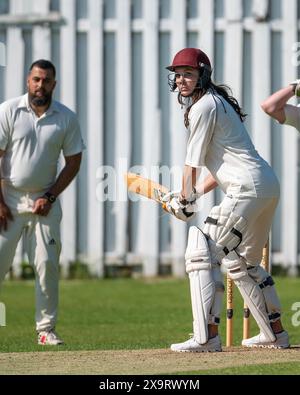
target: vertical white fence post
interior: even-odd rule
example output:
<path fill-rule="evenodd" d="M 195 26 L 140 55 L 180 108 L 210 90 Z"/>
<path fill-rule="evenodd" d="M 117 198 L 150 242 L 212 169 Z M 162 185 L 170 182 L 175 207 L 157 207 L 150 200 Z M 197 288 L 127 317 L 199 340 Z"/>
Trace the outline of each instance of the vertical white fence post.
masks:
<path fill-rule="evenodd" d="M 158 0 L 147 1 L 143 0 L 144 12 L 143 47 L 143 81 L 142 114 L 143 112 L 142 132 L 142 151 L 143 165 L 149 178 L 158 180 L 154 170 L 155 166 L 159 165 L 160 146 L 158 100 L 158 87 L 155 76 L 159 76 L 158 66 L 159 62 L 158 57 L 159 52 L 158 39 Z M 153 276 L 158 274 L 159 252 L 159 208 L 156 203 L 148 201 L 141 201 L 139 206 L 138 235 L 138 249 L 143 261 L 143 272 L 145 276 Z"/>
<path fill-rule="evenodd" d="M 70 108 L 71 110 L 76 111 L 76 2 L 72 0 L 63 0 L 60 4 L 60 11 L 66 23 L 61 28 L 61 43 L 60 47 L 61 69 L 61 95 L 60 99 L 62 103 Z M 62 252 L 61 256 L 62 270 L 62 274 L 66 275 L 68 271 L 68 265 L 76 259 L 76 234 L 77 230 L 76 211 L 76 181 L 75 179 L 63 193 L 61 198 L 63 214 L 62 229 Z"/>
<path fill-rule="evenodd" d="M 103 209 L 104 203 L 97 200 L 96 192 L 97 188 L 96 172 L 98 167 L 103 165 L 103 154 L 102 145 L 104 140 L 103 119 L 103 94 L 101 90 L 104 76 L 103 63 L 103 0 L 89 0 L 89 20 L 88 45 L 88 96 L 89 100 L 88 109 L 87 153 L 88 171 L 88 191 L 86 204 L 88 212 L 88 263 L 91 274 L 102 277 L 104 272 L 104 253 L 103 249 L 104 243 L 104 213 Z"/>
<path fill-rule="evenodd" d="M 24 80 L 25 76 L 23 72 L 25 60 L 25 53 L 24 42 L 22 36 L 22 28 L 15 26 L 9 26 L 7 30 L 7 42 L 6 40 L 7 55 L 5 85 L 5 94 L 6 100 L 23 94 Z M 22 271 L 21 264 L 23 260 L 23 245 L 22 240 L 18 243 L 12 267 L 14 276 L 20 277 Z M 15 15 L 20 14 L 24 12 L 24 3 L 20 0 L 11 0 L 10 5 L 10 14 Z"/>
<path fill-rule="evenodd" d="M 270 25 L 265 22 L 257 22 L 254 24 L 253 39 L 252 74 L 253 88 L 253 92 L 252 96 L 253 100 L 252 104 L 253 114 L 251 114 L 252 120 L 252 135 L 255 146 L 261 156 L 269 163 L 271 162 L 271 120 L 262 110 L 260 106 L 261 102 L 269 96 L 271 85 L 271 36 Z"/>
<path fill-rule="evenodd" d="M 116 127 L 115 166 L 118 171 L 117 176 L 117 186 L 120 197 L 124 196 L 126 189 L 123 176 L 121 163 L 130 163 L 131 149 L 131 4 L 130 0 L 117 0 L 117 35 L 116 58 Z M 128 210 L 128 203 L 124 199 L 118 198 L 114 205 L 114 211 L 116 215 L 116 221 L 115 238 L 116 236 L 115 248 L 117 256 L 121 261 L 125 261 L 127 250 L 127 232 Z"/>
<path fill-rule="evenodd" d="M 40 59 L 49 59 L 51 51 L 51 30 L 49 26 L 34 26 L 32 34 L 33 48 L 33 61 Z M 50 9 L 50 0 L 41 0 L 33 2 L 33 12 L 43 15 L 47 15 Z"/>
<path fill-rule="evenodd" d="M 171 118 L 170 121 L 171 139 L 170 144 L 171 156 L 171 167 L 183 167 L 185 158 L 186 148 L 186 133 L 184 125 L 184 115 L 182 111 L 180 111 L 180 106 L 177 100 L 177 94 L 170 94 L 171 105 L 170 114 Z M 185 272 L 184 256 L 186 245 L 186 241 L 187 237 L 186 232 L 186 224 L 173 217 L 170 218 L 171 232 L 171 245 L 172 273 L 176 276 L 184 276 Z M 170 65 L 175 54 L 186 46 L 186 0 L 171 0 L 171 16 L 172 26 Z M 177 184 L 172 187 L 181 188 L 181 181 L 177 179 Z"/>

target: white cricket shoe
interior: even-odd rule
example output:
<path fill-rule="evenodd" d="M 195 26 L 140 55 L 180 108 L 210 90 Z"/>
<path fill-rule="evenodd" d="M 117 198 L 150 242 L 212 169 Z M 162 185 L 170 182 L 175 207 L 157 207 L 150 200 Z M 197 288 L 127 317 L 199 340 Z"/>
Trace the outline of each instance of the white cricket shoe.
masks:
<path fill-rule="evenodd" d="M 60 345 L 64 344 L 63 340 L 61 340 L 55 332 L 54 330 L 49 330 L 51 331 L 42 331 L 38 333 L 38 344 L 41 345 Z"/>
<path fill-rule="evenodd" d="M 209 339 L 207 343 L 203 344 L 199 344 L 195 339 L 196 338 L 192 337 L 188 340 L 182 343 L 172 344 L 170 348 L 171 348 L 172 351 L 179 352 L 218 352 L 222 351 L 222 348 L 220 339 L 218 335 L 213 338 Z"/>
<path fill-rule="evenodd" d="M 248 339 L 244 339 L 242 342 L 242 346 L 253 348 L 255 347 L 264 348 L 285 349 L 290 347 L 288 333 L 285 331 L 282 332 L 277 334 L 275 334 L 276 338 L 277 339 L 273 342 L 268 341 L 263 333 L 258 334 L 258 335 Z"/>

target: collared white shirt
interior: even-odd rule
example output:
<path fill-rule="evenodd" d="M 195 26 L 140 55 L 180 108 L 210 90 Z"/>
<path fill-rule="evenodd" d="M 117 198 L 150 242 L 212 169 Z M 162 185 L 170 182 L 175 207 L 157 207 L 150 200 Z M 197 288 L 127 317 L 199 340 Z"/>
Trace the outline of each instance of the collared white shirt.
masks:
<path fill-rule="evenodd" d="M 70 109 L 58 102 L 53 100 L 49 108 L 41 117 L 37 117 L 28 102 L 28 94 L 6 101 L 0 105 L 0 149 L 5 151 L 1 161 L 1 177 L 6 182 L 16 188 L 28 192 L 36 192 L 46 190 L 52 186 L 56 179 L 58 162 L 61 151 L 65 157 L 74 155 L 82 152 L 85 147 L 81 136 L 80 127 L 76 115 Z"/>

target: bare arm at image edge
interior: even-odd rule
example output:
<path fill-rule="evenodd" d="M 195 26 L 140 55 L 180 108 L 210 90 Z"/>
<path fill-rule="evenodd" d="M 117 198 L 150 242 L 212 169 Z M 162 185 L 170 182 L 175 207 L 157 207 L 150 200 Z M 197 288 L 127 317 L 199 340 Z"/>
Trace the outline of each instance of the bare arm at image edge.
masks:
<path fill-rule="evenodd" d="M 281 89 L 270 96 L 265 101 L 261 103 L 261 107 L 268 115 L 277 120 L 281 124 L 285 123 L 286 119 L 285 108 L 289 99 L 291 99 L 294 95 L 294 86 L 290 85 Z"/>

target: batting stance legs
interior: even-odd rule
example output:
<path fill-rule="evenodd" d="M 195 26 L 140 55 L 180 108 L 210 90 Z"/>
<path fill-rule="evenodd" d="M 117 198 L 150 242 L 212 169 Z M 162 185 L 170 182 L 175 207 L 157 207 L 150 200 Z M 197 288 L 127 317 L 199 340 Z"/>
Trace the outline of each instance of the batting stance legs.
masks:
<path fill-rule="evenodd" d="M 282 328 L 280 320 L 281 308 L 272 277 L 259 265 L 262 248 L 268 236 L 274 211 L 277 203 L 277 199 L 245 199 L 237 200 L 230 198 L 225 198 L 221 205 L 213 208 L 207 219 L 203 232 L 195 226 L 190 228 L 188 243 L 186 254 L 186 270 L 189 275 L 190 283 L 193 318 L 193 337 L 184 343 L 174 344 L 170 347 L 173 351 L 192 352 L 221 351 L 221 343 L 218 335 L 209 331 L 209 325 L 218 326 L 224 288 L 218 262 L 222 263 L 235 283 L 249 308 L 260 329 L 260 334 L 250 339 L 244 340 L 242 344 L 247 347 L 261 347 L 284 348 L 289 347 L 288 335 Z"/>

